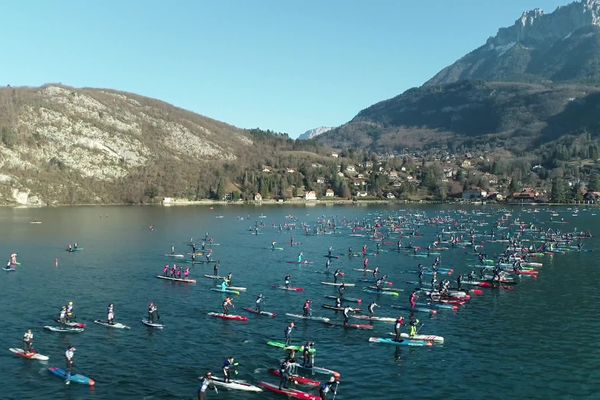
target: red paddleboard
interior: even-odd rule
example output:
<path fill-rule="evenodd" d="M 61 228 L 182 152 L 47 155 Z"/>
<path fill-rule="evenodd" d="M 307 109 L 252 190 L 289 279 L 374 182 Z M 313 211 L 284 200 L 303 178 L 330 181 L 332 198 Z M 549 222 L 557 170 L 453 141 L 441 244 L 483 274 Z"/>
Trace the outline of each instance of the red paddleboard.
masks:
<path fill-rule="evenodd" d="M 237 315 L 228 315 L 221 313 L 209 312 L 208 315 L 212 317 L 219 318 L 227 320 L 246 321 L 250 320 L 246 317 Z"/>
<path fill-rule="evenodd" d="M 319 386 L 321 382 L 305 377 L 303 377 L 299 375 L 290 375 L 289 380 L 295 383 L 295 384 L 304 385 L 315 387 Z M 281 375 L 279 370 L 271 368 L 269 371 L 272 375 L 279 377 Z"/>
<path fill-rule="evenodd" d="M 306 400 L 321 400 L 320 396 L 313 395 L 311 394 L 294 389 L 285 389 L 279 390 L 278 386 L 268 383 L 264 382 L 260 382 L 258 386 L 268 391 L 278 394 L 286 396 L 290 398 Z"/>
<path fill-rule="evenodd" d="M 273 288 L 276 288 L 282 290 L 291 291 L 300 292 L 304 291 L 304 288 L 296 287 L 292 287 L 286 288 L 285 286 L 281 286 L 273 285 Z"/>

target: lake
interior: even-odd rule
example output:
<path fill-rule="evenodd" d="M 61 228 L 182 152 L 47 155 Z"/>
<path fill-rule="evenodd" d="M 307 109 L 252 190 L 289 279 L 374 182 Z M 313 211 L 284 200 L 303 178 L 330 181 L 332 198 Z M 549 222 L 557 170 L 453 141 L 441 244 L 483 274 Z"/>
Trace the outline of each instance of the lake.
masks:
<path fill-rule="evenodd" d="M 328 246 L 344 256 L 333 260 L 332 269 L 343 268 L 347 282 L 356 282 L 361 276 L 362 257 L 346 257 L 348 246 L 358 253 L 365 243 L 373 254 L 376 244 L 367 236 L 350 236 L 349 221 L 373 222 L 378 217 L 417 219 L 416 234 L 401 241 L 427 247 L 444 226 L 447 230 L 457 220 L 480 235 L 490 231 L 498 218 L 506 218 L 508 228 L 497 233 L 516 232 L 515 220 L 545 228 L 590 231 L 594 237 L 584 241 L 584 251 L 539 258 L 544 265 L 537 280 L 523 276 L 513 290 L 487 290 L 456 312 L 444 310 L 433 316 L 422 315 L 422 333 L 445 336 L 445 345 L 422 348 L 397 347 L 368 343 L 369 336 L 386 337 L 393 325 L 375 323 L 373 331 L 348 330 L 314 321 L 298 321 L 293 341 L 315 340 L 317 349 L 315 364 L 338 371 L 343 375 L 336 399 L 573 399 L 597 398 L 600 387 L 600 362 L 598 304 L 600 300 L 598 258 L 599 219 L 596 208 L 536 207 L 378 205 L 374 206 L 296 207 L 77 207 L 29 209 L 0 208 L 3 231 L 0 242 L 0 254 L 18 253 L 20 264 L 16 272 L 1 272 L 0 291 L 4 300 L 0 360 L 0 397 L 4 399 L 44 398 L 61 399 L 195 399 L 198 377 L 209 369 L 219 374 L 224 359 L 231 354 L 240 362 L 238 379 L 278 383 L 266 370 L 277 366 L 283 352 L 265 345 L 268 339 L 282 340 L 288 312 L 301 314 L 304 300 L 313 299 L 313 313 L 342 321 L 340 316 L 321 307 L 336 290 L 319 282 L 332 279 L 323 273 Z M 190 264 L 194 286 L 155 279 L 165 264 L 174 262 L 165 256 L 174 245 L 177 253 L 187 253 L 190 237 L 200 243 L 206 233 L 215 240 L 213 258 L 221 262 L 221 274 L 233 273 L 233 285 L 248 287 L 248 292 L 234 297 L 234 313 L 250 317 L 247 323 L 208 318 L 208 311 L 220 312 L 223 295 L 208 290 L 216 283 L 202 276 L 212 273 L 212 264 Z M 418 262 L 430 266 L 434 258 L 416 258 L 385 244 L 380 255 L 369 254 L 370 266 L 378 266 L 399 287 L 407 290 L 397 298 L 381 297 L 377 314 L 383 316 L 409 315 L 389 307 L 394 304 L 407 305 Z M 77 347 L 75 371 L 96 379 L 96 386 L 67 385 L 47 372 L 48 366 L 64 367 L 63 351 L 69 344 Z M 69 335 L 45 331 L 65 303 L 73 300 L 78 321 L 89 324 L 84 333 Z M 441 253 L 441 265 L 466 274 L 478 261 L 472 249 L 457 247 Z M 50 357 L 49 362 L 22 360 L 9 352 L 8 347 L 21 347 L 22 334 L 30 327 L 34 332 L 36 349 Z M 156 302 L 165 330 L 152 330 L 140 324 L 150 301 Z M 131 330 L 110 329 L 93 323 L 93 319 L 105 319 L 108 303 L 114 303 L 117 320 L 131 326 Z M 265 310 L 280 313 L 273 319 L 248 314 L 240 308 L 253 305 L 258 292 L 266 295 Z M 207 398 L 232 399 L 282 399 L 268 392 L 260 395 L 220 390 L 218 395 L 211 391 Z M 313 236 L 312 230 L 319 220 L 336 219 L 336 231 Z M 507 245 L 488 242 L 484 236 L 475 237 L 491 259 Z M 274 290 L 286 274 L 292 275 L 292 285 L 306 288 L 303 293 Z M 361 291 L 362 281 L 346 295 L 371 300 L 376 296 Z M 314 264 L 298 265 L 286 263 L 297 258 L 299 251 Z M 84 251 L 67 254 L 65 246 L 76 241 Z M 284 250 L 270 251 L 271 241 L 277 241 Z M 290 237 L 300 245 L 289 247 Z M 302 223 L 311 228 L 306 236 Z M 252 234 L 257 223 L 259 235 Z"/>

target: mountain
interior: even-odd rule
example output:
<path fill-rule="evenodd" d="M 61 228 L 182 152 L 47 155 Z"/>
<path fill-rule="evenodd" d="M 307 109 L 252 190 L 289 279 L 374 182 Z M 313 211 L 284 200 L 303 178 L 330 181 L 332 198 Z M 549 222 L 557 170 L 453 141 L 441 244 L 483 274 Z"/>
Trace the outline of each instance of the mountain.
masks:
<path fill-rule="evenodd" d="M 309 140 L 314 138 L 320 135 L 333 129 L 332 127 L 316 127 L 318 128 L 311 129 L 300 135 L 297 139 L 300 140 Z"/>
<path fill-rule="evenodd" d="M 451 83 L 462 80 L 538 82 L 548 81 L 557 82 L 577 81 L 582 82 L 600 82 L 600 0 L 583 0 L 558 8 L 548 15 L 539 9 L 526 12 L 512 26 L 499 29 L 497 35 L 488 39 L 484 45 L 473 51 L 438 73 L 425 84 L 430 86 Z"/>
<path fill-rule="evenodd" d="M 163 102 L 134 94 L 105 89 L 75 88 L 59 85 L 48 85 L 38 88 L 10 87 L 0 88 L 0 204 L 16 204 L 31 205 L 89 203 L 96 204 L 153 202 L 162 196 L 194 199 L 221 198 L 224 193 L 245 193 L 249 196 L 256 191 L 258 183 L 254 178 L 254 171 L 261 171 L 264 163 L 293 162 L 311 157 L 313 153 L 295 152 L 293 146 L 301 146 L 284 136 L 261 131 L 247 131 L 173 106 Z"/>
<path fill-rule="evenodd" d="M 404 148 L 451 147 L 481 145 L 503 147 L 513 150 L 530 150 L 566 135 L 591 132 L 594 137 L 600 130 L 596 115 L 600 115 L 600 0 L 584 0 L 557 8 L 552 14 L 545 14 L 539 9 L 527 12 L 511 27 L 503 28 L 484 45 L 442 70 L 421 87 L 408 90 L 400 95 L 373 105 L 360 112 L 349 122 L 318 137 L 317 142 L 339 148 L 369 149 L 379 152 L 397 151 Z"/>

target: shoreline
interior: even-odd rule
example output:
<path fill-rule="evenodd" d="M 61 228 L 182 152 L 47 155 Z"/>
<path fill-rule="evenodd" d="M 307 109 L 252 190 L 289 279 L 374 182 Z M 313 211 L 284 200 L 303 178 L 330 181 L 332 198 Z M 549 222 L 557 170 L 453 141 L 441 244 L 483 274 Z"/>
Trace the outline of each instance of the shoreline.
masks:
<path fill-rule="evenodd" d="M 235 201 L 213 200 L 209 199 L 197 200 L 191 200 L 177 199 L 167 203 L 162 202 L 146 203 L 88 203 L 66 204 L 27 205 L 19 204 L 8 204 L 0 205 L 2 208 L 25 209 L 34 209 L 68 207 L 86 207 L 137 206 L 145 207 L 150 206 L 171 207 L 194 206 L 298 206 L 304 206 L 308 207 L 319 206 L 354 205 L 392 205 L 396 204 L 401 205 L 430 205 L 437 204 L 444 205 L 499 206 L 574 206 L 578 207 L 585 206 L 597 206 L 597 204 L 591 203 L 556 203 L 546 202 L 542 203 L 532 202 L 525 203 L 517 202 L 473 201 L 463 201 L 459 200 L 451 201 L 427 200 L 373 199 L 341 199 L 321 199 L 315 200 L 293 199 L 284 201 L 269 199 L 258 201 L 251 200 L 247 201 L 241 200 Z"/>

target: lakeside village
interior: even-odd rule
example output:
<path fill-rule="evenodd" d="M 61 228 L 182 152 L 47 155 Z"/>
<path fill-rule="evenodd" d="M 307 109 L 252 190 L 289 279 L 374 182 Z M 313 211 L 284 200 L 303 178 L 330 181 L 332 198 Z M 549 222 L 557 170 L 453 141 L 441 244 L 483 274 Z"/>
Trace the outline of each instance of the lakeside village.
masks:
<path fill-rule="evenodd" d="M 326 161 L 306 163 L 289 167 L 262 165 L 261 170 L 252 174 L 253 190 L 248 190 L 248 185 L 231 184 L 216 197 L 211 200 L 193 200 L 182 198 L 162 197 L 162 205 L 211 204 L 219 203 L 274 204 L 300 204 L 370 202 L 474 202 L 518 204 L 595 204 L 600 202 L 600 160 L 579 160 L 568 162 L 556 162 L 549 168 L 537 163 L 533 157 L 516 157 L 507 152 L 503 154 L 484 152 L 465 152 L 461 154 L 451 154 L 445 150 L 405 152 L 401 154 L 373 155 L 357 154 L 353 152 L 330 152 Z"/>

